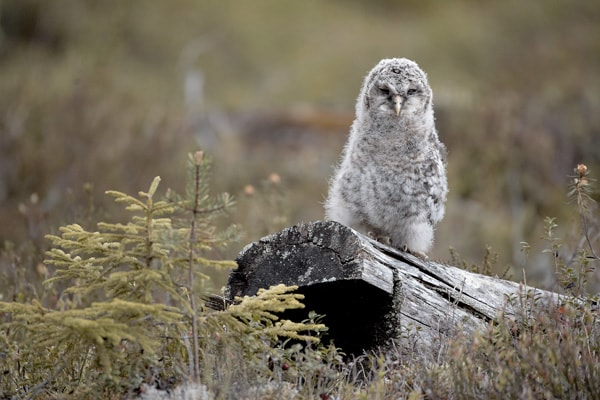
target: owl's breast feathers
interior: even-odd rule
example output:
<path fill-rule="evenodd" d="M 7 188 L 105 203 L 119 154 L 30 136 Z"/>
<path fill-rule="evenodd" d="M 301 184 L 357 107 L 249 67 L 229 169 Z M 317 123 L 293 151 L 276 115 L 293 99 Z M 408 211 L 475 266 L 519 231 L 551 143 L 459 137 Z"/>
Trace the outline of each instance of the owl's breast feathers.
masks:
<path fill-rule="evenodd" d="M 445 174 L 445 155 L 440 151 L 440 147 L 433 143 L 426 146 L 403 143 L 389 144 L 382 143 L 381 151 L 364 153 L 359 163 L 369 168 L 356 168 L 357 173 L 364 175 L 356 178 L 361 185 L 372 186 L 374 191 L 385 192 L 382 198 L 383 202 L 391 204 L 401 202 L 412 201 L 433 206 L 442 205 L 445 200 L 447 185 Z"/>

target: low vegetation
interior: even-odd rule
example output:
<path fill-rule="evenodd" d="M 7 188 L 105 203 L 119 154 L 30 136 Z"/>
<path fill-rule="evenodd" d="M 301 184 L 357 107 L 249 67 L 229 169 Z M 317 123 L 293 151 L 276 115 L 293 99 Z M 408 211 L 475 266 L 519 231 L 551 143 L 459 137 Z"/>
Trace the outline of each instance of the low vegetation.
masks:
<path fill-rule="evenodd" d="M 236 226 L 216 230 L 215 222 L 235 203 L 228 194 L 211 195 L 208 183 L 209 162 L 201 151 L 189 156 L 188 186 L 182 196 L 169 189 L 159 197 L 160 178 L 155 178 L 147 191 L 134 196 L 115 191 L 106 192 L 132 216 L 125 223 L 98 223 L 95 230 L 87 230 L 75 223 L 61 227 L 59 235 L 47 235 L 51 245 L 41 273 L 46 278 L 39 288 L 21 286 L 13 295 L 14 301 L 0 302 L 1 398 L 88 398 L 307 399 L 469 398 L 478 399 L 511 398 L 595 398 L 600 391 L 600 328 L 597 296 L 591 296 L 586 289 L 597 259 L 587 231 L 591 217 L 590 179 L 586 167 L 578 166 L 571 194 L 579 209 L 585 238 L 582 248 L 573 249 L 575 257 L 564 259 L 561 240 L 555 236 L 555 219 L 546 220 L 546 251 L 555 264 L 561 292 L 569 296 L 557 304 L 541 307 L 530 293 L 506 300 L 517 304 L 522 313 L 517 320 L 501 315 L 483 331 L 471 336 L 459 334 L 441 341 L 433 348 L 416 345 L 411 337 L 400 337 L 392 347 L 351 359 L 342 350 L 320 340 L 320 333 L 327 329 L 314 313 L 304 322 L 280 320 L 277 313 L 302 306 L 302 296 L 293 292 L 295 288 L 279 285 L 217 308 L 208 270 L 215 268 L 234 268 L 234 262 L 210 259 L 211 252 L 235 238 Z M 12 257 L 17 274 L 25 267 L 12 249 L 4 249 L 3 257 Z"/>

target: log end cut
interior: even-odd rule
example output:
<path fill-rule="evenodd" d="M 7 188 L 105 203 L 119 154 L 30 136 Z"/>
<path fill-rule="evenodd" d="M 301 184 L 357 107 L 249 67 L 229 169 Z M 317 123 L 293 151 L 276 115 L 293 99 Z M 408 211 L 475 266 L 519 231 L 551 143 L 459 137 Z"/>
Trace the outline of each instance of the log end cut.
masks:
<path fill-rule="evenodd" d="M 390 315 L 394 315 L 393 308 L 394 281 L 392 271 L 387 268 L 374 272 L 371 264 L 365 262 L 365 254 L 362 242 L 353 230 L 336 222 L 330 221 L 296 225 L 262 239 L 245 247 L 237 258 L 238 269 L 232 272 L 229 279 L 226 296 L 231 300 L 238 296 L 255 295 L 259 289 L 281 284 L 299 286 L 298 292 L 305 296 L 303 310 L 288 311 L 283 317 L 298 321 L 306 319 L 310 310 L 324 316 L 324 322 L 329 329 L 328 336 L 337 346 L 342 348 L 349 354 L 356 354 L 385 344 L 390 337 L 390 329 L 394 329 L 395 323 L 390 323 Z"/>

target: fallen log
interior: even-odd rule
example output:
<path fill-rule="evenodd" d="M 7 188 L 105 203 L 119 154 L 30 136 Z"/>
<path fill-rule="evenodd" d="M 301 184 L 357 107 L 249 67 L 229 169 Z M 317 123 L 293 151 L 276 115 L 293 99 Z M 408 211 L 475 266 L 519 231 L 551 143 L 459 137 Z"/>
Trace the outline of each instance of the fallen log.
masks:
<path fill-rule="evenodd" d="M 534 298 L 557 302 L 559 295 L 513 282 L 470 272 L 451 266 L 423 260 L 375 241 L 337 222 L 327 221 L 295 225 L 246 246 L 237 258 L 238 268 L 231 273 L 226 290 L 226 298 L 232 302 L 236 296 L 254 295 L 259 289 L 282 283 L 299 286 L 298 292 L 305 294 L 305 311 L 286 314 L 286 318 L 299 321 L 306 318 L 310 309 L 324 316 L 324 322 L 329 328 L 329 335 L 335 344 L 351 355 L 389 344 L 393 340 L 404 335 L 416 338 L 422 344 L 431 346 L 443 337 L 459 332 L 470 333 L 494 320 L 500 312 L 519 319 L 523 307 L 508 299 Z"/>

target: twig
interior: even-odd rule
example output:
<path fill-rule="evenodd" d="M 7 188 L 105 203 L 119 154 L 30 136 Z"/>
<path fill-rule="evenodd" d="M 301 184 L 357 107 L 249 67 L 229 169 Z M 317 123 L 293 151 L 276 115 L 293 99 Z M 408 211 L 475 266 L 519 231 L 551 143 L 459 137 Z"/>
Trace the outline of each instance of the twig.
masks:
<path fill-rule="evenodd" d="M 44 381 L 34 386 L 25 398 L 26 399 L 32 399 L 36 398 L 39 392 L 53 380 L 54 380 L 59 373 L 65 368 L 64 362 L 56 367 L 52 375 L 51 375 Z"/>
<path fill-rule="evenodd" d="M 194 177 L 195 181 L 194 194 L 194 201 L 192 209 L 192 218 L 189 239 L 189 274 L 190 296 L 190 303 L 192 310 L 192 342 L 193 370 L 191 374 L 194 381 L 198 382 L 200 377 L 199 356 L 197 309 L 196 301 L 193 289 L 194 285 L 194 270 L 195 248 L 197 236 L 196 229 L 196 221 L 199 211 L 200 182 L 201 166 L 203 153 L 199 151 L 194 154 L 195 168 L 195 172 Z"/>
<path fill-rule="evenodd" d="M 578 210 L 581 220 L 583 232 L 591 254 L 593 259 L 597 260 L 600 259 L 596 254 L 589 236 L 589 230 L 587 214 L 587 209 L 586 201 L 593 201 L 593 200 L 588 193 L 590 186 L 590 180 L 587 176 L 589 172 L 587 166 L 583 164 L 578 164 L 574 171 L 578 174 L 577 175 L 574 180 L 574 188 L 570 193 L 577 192 L 577 202 Z"/>

